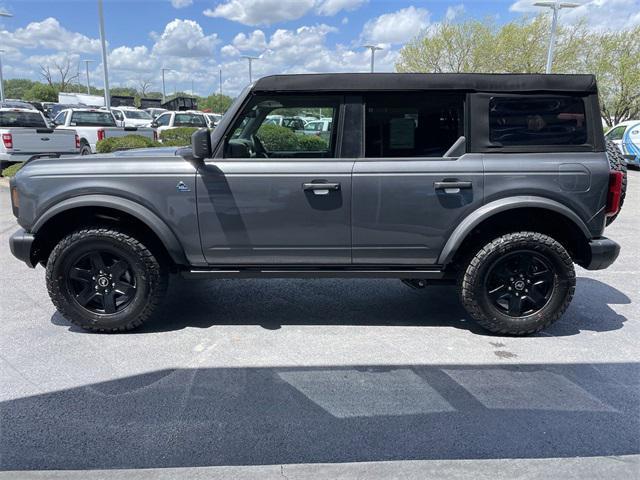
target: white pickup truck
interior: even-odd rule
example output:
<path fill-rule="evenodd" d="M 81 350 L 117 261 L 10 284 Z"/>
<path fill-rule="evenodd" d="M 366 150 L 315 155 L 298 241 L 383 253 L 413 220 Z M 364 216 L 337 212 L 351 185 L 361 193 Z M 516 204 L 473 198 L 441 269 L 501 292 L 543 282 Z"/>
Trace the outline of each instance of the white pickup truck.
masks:
<path fill-rule="evenodd" d="M 35 157 L 59 157 L 65 155 L 77 155 L 81 144 L 78 137 L 73 131 L 58 131 L 51 128 L 42 113 L 36 110 L 21 108 L 0 108 L 0 134 L 2 141 L 0 145 L 0 167 L 3 168 L 11 163 L 26 161 Z"/>
<path fill-rule="evenodd" d="M 56 126 L 56 130 L 71 130 L 76 132 L 79 138 L 81 155 L 87 155 L 96 152 L 96 145 L 98 141 L 108 138 L 117 137 L 121 137 L 127 135 L 138 135 L 154 139 L 156 139 L 156 133 L 153 128 L 133 127 L 118 127 L 112 113 L 107 110 L 84 108 L 75 108 L 63 110 L 55 117 L 53 121 Z"/>

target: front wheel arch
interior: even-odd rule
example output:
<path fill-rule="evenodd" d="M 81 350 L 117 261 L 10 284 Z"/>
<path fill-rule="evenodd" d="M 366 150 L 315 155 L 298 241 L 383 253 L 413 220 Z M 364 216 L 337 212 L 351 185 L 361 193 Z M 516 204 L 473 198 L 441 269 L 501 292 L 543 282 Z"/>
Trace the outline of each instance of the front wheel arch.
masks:
<path fill-rule="evenodd" d="M 123 198 L 104 195 L 88 195 L 69 199 L 55 205 L 42 214 L 34 224 L 30 231 L 36 236 L 36 249 L 38 261 L 46 263 L 49 254 L 57 241 L 70 232 L 89 225 L 113 224 L 114 223 L 123 224 L 131 230 L 138 231 L 151 241 L 157 250 L 161 250 L 175 265 L 190 265 L 180 242 L 171 229 L 155 214 L 141 205 Z"/>

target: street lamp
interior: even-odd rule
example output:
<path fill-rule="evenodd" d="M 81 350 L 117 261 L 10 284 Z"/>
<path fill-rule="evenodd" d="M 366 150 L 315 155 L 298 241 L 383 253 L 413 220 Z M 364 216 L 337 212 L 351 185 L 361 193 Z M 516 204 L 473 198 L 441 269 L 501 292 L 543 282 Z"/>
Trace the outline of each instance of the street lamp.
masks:
<path fill-rule="evenodd" d="M 165 71 L 171 71 L 171 69 L 167 68 L 161 68 L 162 82 L 162 101 L 163 105 L 166 101 L 165 84 Z"/>
<path fill-rule="evenodd" d="M 108 73 L 107 54 L 105 36 L 104 22 L 103 7 L 103 0 L 98 0 L 99 27 L 101 44 L 103 66 L 104 80 L 104 94 L 105 106 L 109 112 L 111 108 L 110 103 L 110 93 L 109 88 Z"/>
<path fill-rule="evenodd" d="M 89 67 L 89 63 L 95 62 L 92 60 L 83 60 L 84 64 L 85 62 L 86 74 L 87 90 L 87 94 L 90 95 L 90 86 Z"/>
<path fill-rule="evenodd" d="M 252 61 L 255 60 L 259 59 L 259 57 L 245 55 L 240 58 L 246 58 L 248 61 L 249 70 L 249 74 L 250 84 L 252 83 Z"/>
<path fill-rule="evenodd" d="M 551 73 L 554 53 L 556 32 L 557 28 L 558 14 L 559 10 L 566 8 L 575 8 L 582 5 L 578 3 L 561 2 L 558 0 L 553 1 L 543 1 L 534 3 L 534 6 L 547 8 L 551 8 L 553 11 L 552 24 L 551 29 L 546 68 L 546 72 L 547 74 Z"/>
<path fill-rule="evenodd" d="M 0 102 L 4 102 L 4 87 L 2 71 L 2 66 L 1 57 L 0 60 Z M 4 11 L 0 11 L 0 17 L 12 17 L 13 15 L 9 13 Z M 4 50 L 0 50 L 0 53 L 4 53 Z"/>
<path fill-rule="evenodd" d="M 361 47 L 370 49 L 371 53 L 371 62 L 370 73 L 374 73 L 375 52 L 377 50 L 382 50 L 384 49 L 375 45 L 364 45 Z"/>

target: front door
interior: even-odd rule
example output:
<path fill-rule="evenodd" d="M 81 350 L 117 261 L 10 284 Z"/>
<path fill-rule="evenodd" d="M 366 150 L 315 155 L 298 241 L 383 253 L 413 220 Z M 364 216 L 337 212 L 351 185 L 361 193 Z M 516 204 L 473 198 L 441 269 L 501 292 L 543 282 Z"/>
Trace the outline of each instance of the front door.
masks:
<path fill-rule="evenodd" d="M 463 218 L 483 203 L 483 174 L 482 155 L 465 153 L 461 138 L 464 134 L 464 95 L 453 95 L 416 92 L 402 95 L 376 94 L 365 96 L 365 147 L 364 158 L 356 162 L 353 171 L 353 265 L 424 266 L 435 264 L 448 237 Z M 460 148 L 449 151 L 459 139 Z"/>
<path fill-rule="evenodd" d="M 223 151 L 218 153 L 199 170 L 197 185 L 198 214 L 203 252 L 210 265 L 342 265 L 351 263 L 351 172 L 354 161 L 336 158 L 337 129 L 340 103 L 340 96 L 279 95 L 254 95 L 247 103 L 227 134 Z M 331 119 L 330 134 L 326 136 L 308 135 L 304 129 L 305 119 L 311 118 Z"/>

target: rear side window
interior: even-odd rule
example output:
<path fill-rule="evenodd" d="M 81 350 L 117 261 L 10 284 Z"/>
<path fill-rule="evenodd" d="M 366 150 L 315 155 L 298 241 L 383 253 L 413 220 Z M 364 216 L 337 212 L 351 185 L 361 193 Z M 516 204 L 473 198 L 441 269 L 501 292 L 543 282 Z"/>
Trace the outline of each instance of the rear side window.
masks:
<path fill-rule="evenodd" d="M 537 96 L 527 97 L 521 96 L 515 97 L 501 96 L 491 98 L 489 104 L 490 142 L 495 146 L 513 146 L 542 145 L 547 146 L 580 145 L 587 143 L 587 134 L 586 117 L 584 101 L 581 97 Z"/>
<path fill-rule="evenodd" d="M 116 126 L 113 115 L 107 111 L 77 111 L 72 113 L 71 122 L 71 126 Z"/>
<path fill-rule="evenodd" d="M 23 127 L 42 128 L 46 128 L 47 126 L 41 114 L 37 111 L 31 112 L 9 111 L 0 112 L 0 127 Z"/>
<path fill-rule="evenodd" d="M 365 135 L 365 154 L 366 158 L 393 157 L 403 158 L 410 157 L 442 157 L 464 132 L 463 112 L 464 96 L 433 93 L 408 93 L 401 95 L 371 95 L 366 98 Z"/>

